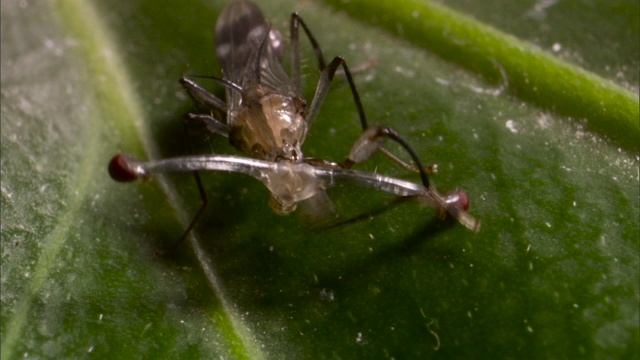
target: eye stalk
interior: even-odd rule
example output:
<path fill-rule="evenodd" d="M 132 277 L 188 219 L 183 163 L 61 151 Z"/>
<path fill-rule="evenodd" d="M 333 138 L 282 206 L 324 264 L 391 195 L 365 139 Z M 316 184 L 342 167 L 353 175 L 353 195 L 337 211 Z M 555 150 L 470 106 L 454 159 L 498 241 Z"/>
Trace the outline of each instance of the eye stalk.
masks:
<path fill-rule="evenodd" d="M 286 161 L 276 162 L 237 156 L 222 155 L 177 157 L 145 162 L 125 154 L 118 154 L 111 159 L 108 168 L 111 177 L 118 182 L 130 182 L 138 179 L 147 180 L 152 174 L 174 172 L 221 171 L 248 175 L 260 181 L 269 189 L 275 200 L 279 200 L 277 209 L 289 209 L 281 214 L 292 212 L 296 205 L 319 194 L 343 181 L 351 182 L 362 187 L 369 188 L 400 197 L 413 197 L 421 203 L 436 208 L 441 218 L 451 217 L 473 231 L 478 231 L 481 223 L 468 213 L 470 203 L 466 192 L 459 190 L 442 196 L 432 185 L 428 188 L 421 184 L 380 174 L 336 167 L 316 166 L 302 162 L 298 163 Z"/>

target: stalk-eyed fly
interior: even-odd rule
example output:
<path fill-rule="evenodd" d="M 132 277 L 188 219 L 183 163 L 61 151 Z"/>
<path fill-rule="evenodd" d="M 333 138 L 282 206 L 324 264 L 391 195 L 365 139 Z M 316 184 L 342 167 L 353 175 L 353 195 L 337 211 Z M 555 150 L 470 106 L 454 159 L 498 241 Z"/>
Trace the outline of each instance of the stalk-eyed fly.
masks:
<path fill-rule="evenodd" d="M 151 174 L 167 172 L 194 172 L 203 204 L 180 240 L 185 238 L 195 225 L 208 202 L 198 172 L 207 170 L 233 172 L 249 175 L 264 183 L 271 193 L 270 205 L 277 214 L 289 214 L 300 204 L 320 213 L 328 211 L 332 205 L 325 191 L 341 180 L 349 180 L 359 185 L 402 197 L 409 197 L 437 208 L 441 216 L 450 216 L 472 231 L 479 231 L 480 222 L 468 214 L 469 200 L 465 192 L 458 190 L 448 194 L 440 194 L 430 182 L 426 171 L 416 153 L 399 134 L 387 126 L 369 126 L 361 101 L 349 68 L 341 57 L 336 57 L 327 64 L 316 40 L 301 17 L 295 12 L 290 17 L 290 39 L 292 62 L 291 77 L 288 77 L 281 64 L 285 44 L 279 33 L 272 29 L 257 6 L 246 0 L 232 1 L 222 12 L 215 27 L 216 54 L 222 68 L 223 77 L 208 77 L 226 88 L 226 101 L 221 100 L 195 81 L 195 77 L 185 76 L 179 81 L 193 99 L 207 113 L 190 113 L 185 116 L 185 127 L 194 122 L 204 124 L 209 131 L 229 138 L 230 143 L 248 156 L 212 155 L 187 156 L 144 162 L 123 154 L 115 155 L 109 163 L 109 173 L 114 180 L 123 182 L 148 178 Z M 350 88 L 360 119 L 363 132 L 355 142 L 346 160 L 341 162 L 305 157 L 301 149 L 309 128 L 315 119 L 339 67 L 343 71 Z M 299 39 L 300 27 L 304 31 L 312 46 L 321 72 L 314 98 L 308 106 L 301 94 Z M 415 183 L 376 173 L 371 173 L 350 169 L 353 165 L 365 161 L 378 151 L 383 153 L 402 166 L 420 174 L 421 182 Z M 385 139 L 397 142 L 411 157 L 413 165 L 405 163 L 382 146 Z M 217 111 L 227 112 L 226 121 L 217 119 L 213 114 Z"/>

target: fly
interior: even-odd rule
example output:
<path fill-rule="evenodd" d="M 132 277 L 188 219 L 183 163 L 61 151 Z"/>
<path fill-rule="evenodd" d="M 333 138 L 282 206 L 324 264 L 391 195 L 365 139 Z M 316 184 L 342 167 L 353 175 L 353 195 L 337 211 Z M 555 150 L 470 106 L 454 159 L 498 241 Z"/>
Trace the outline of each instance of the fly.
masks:
<path fill-rule="evenodd" d="M 224 77 L 209 77 L 226 88 L 226 102 L 217 97 L 189 76 L 183 76 L 180 82 L 199 107 L 208 112 L 185 114 L 186 123 L 201 122 L 211 132 L 228 138 L 232 145 L 248 157 L 224 155 L 190 156 L 143 162 L 124 154 L 114 155 L 109 164 L 109 173 L 114 180 L 124 182 L 147 178 L 152 174 L 168 172 L 194 172 L 203 204 L 180 240 L 185 238 L 197 222 L 207 204 L 207 197 L 199 177 L 198 171 L 225 171 L 250 175 L 263 183 L 271 192 L 270 206 L 278 214 L 288 214 L 301 205 L 318 213 L 330 211 L 333 207 L 325 191 L 341 180 L 349 180 L 363 186 L 404 198 L 412 198 L 437 208 L 441 217 L 450 216 L 472 231 L 479 231 L 480 222 L 468 214 L 469 200 L 465 192 L 460 190 L 441 195 L 430 182 L 426 171 L 416 153 L 399 134 L 387 126 L 369 126 L 358 92 L 347 64 L 341 57 L 336 57 L 326 65 L 321 49 L 305 23 L 297 13 L 292 14 L 290 20 L 290 36 L 292 62 L 291 77 L 287 75 L 281 64 L 284 51 L 283 40 L 278 32 L 270 28 L 258 7 L 249 1 L 235 0 L 223 10 L 215 26 L 216 53 Z M 346 160 L 338 163 L 322 159 L 305 157 L 301 149 L 309 128 L 315 119 L 337 71 L 341 67 L 348 82 L 360 119 L 363 132 L 355 142 Z M 301 93 L 299 38 L 301 27 L 312 45 L 321 73 L 313 100 L 308 106 Z M 421 182 L 415 183 L 375 173 L 371 173 L 350 169 L 353 165 L 365 161 L 378 151 L 382 152 L 400 165 L 420 174 Z M 413 165 L 407 164 L 383 148 L 385 138 L 397 142 L 411 157 Z M 213 116 L 214 111 L 226 112 L 226 122 Z"/>

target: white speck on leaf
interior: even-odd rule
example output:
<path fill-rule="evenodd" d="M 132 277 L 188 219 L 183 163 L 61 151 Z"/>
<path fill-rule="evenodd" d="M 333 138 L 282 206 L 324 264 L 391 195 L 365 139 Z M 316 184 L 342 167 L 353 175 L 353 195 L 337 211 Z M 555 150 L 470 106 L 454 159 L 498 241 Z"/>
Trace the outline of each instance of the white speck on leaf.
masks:
<path fill-rule="evenodd" d="M 516 128 L 515 123 L 513 120 L 510 119 L 506 121 L 505 125 L 513 134 L 518 133 L 518 129 Z"/>

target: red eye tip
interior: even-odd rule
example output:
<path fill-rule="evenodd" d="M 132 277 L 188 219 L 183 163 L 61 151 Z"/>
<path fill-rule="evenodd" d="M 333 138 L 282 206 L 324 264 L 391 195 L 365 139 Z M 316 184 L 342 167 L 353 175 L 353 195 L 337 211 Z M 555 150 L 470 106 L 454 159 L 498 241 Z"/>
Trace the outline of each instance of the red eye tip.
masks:
<path fill-rule="evenodd" d="M 123 154 L 116 154 L 110 161 L 108 166 L 108 170 L 110 175 L 113 180 L 120 182 L 129 182 L 137 180 L 138 176 L 131 166 L 131 158 Z"/>
<path fill-rule="evenodd" d="M 467 212 L 470 206 L 470 201 L 468 196 L 465 191 L 459 191 L 457 194 L 457 200 L 456 202 L 458 207 L 464 211 Z"/>

